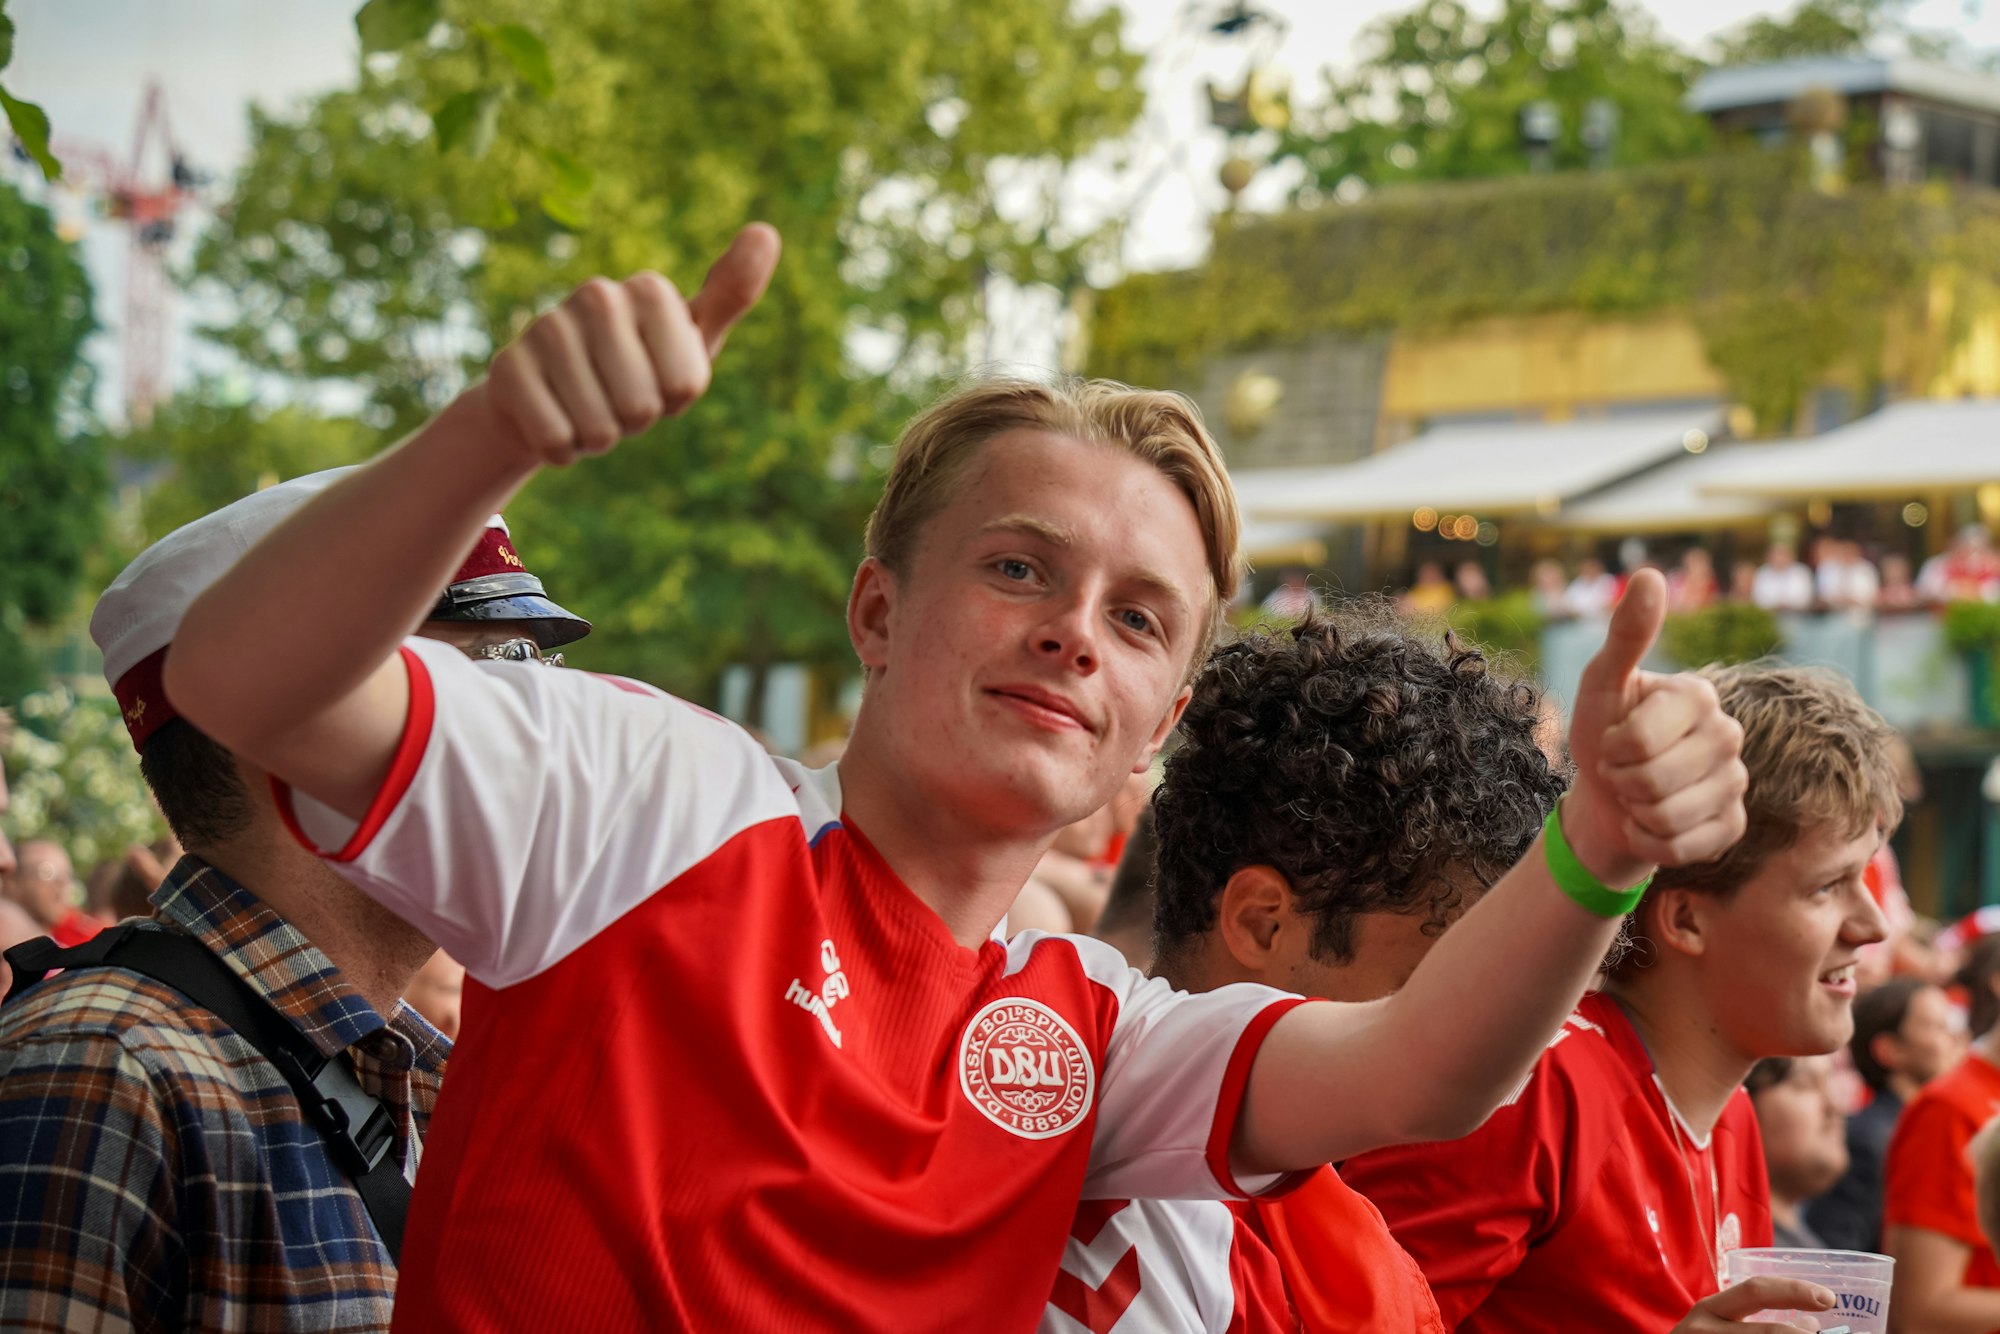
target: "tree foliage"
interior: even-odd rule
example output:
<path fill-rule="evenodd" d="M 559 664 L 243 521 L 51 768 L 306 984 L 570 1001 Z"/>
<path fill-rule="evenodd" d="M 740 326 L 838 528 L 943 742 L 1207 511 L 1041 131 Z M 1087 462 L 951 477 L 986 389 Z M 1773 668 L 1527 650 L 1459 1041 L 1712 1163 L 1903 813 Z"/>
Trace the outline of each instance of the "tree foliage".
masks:
<path fill-rule="evenodd" d="M 1220 229 L 1210 259 L 1198 271 L 1135 275 L 1101 296 L 1093 329 L 1092 370 L 1145 383 L 1187 384 L 1206 358 L 1228 351 L 1296 343 L 1316 333 L 1442 329 L 1469 320 L 1569 312 L 1616 318 L 1675 312 L 1689 316 L 1733 400 L 1749 407 L 1763 431 L 1786 431 L 1812 386 L 1842 375 L 1864 399 L 1885 375 L 1920 383 L 1923 357 L 1940 358 L 2000 292 L 2000 201 L 1990 192 L 1909 191 L 1859 181 L 1833 197 L 1812 188 L 1798 158 L 1791 153 L 1747 151 L 1684 163 L 1463 185 L 1404 187 L 1353 205 L 1302 210 Z"/>
<path fill-rule="evenodd" d="M 1377 20 L 1360 39 L 1369 53 L 1350 74 L 1328 73 L 1324 98 L 1303 111 L 1278 151 L 1305 166 L 1302 198 L 1333 194 L 1351 199 L 1359 188 L 1402 181 L 1502 176 L 1526 172 L 1531 164 L 1520 134 L 1521 113 L 1533 103 L 1550 103 L 1560 116 L 1560 131 L 1550 151 L 1553 167 L 1583 166 L 1594 158 L 1584 130 L 1592 102 L 1616 108 L 1616 131 L 1601 159 L 1619 165 L 1669 160 L 1699 152 L 1710 142 L 1707 124 L 1680 106 L 1699 63 L 1661 37 L 1649 15 L 1626 0 L 1504 0 L 1496 15 L 1458 0 L 1423 0 L 1412 9 Z"/>
<path fill-rule="evenodd" d="M 35 684 L 38 675 L 20 641 L 24 626 L 55 621 L 69 610 L 87 554 L 99 531 L 108 479 L 101 455 L 90 440 L 67 428 L 80 399 L 83 342 L 93 327 L 90 286 L 76 248 L 60 240 L 48 212 L 0 184 L 0 702 L 17 698 Z"/>
<path fill-rule="evenodd" d="M 0 728 L 0 758 L 10 779 L 9 823 L 20 836 L 50 837 L 61 844 L 84 872 L 104 858 L 123 854 L 130 845 L 151 842 L 167 830 L 148 792 L 115 701 L 105 697 L 80 698 L 60 686 L 29 694 L 18 703 L 16 727 Z"/>
<path fill-rule="evenodd" d="M 1805 0 L 1783 16 L 1756 16 L 1717 40 L 1720 64 L 1734 65 L 1856 53 L 1866 49 L 1871 41 L 1904 32 L 1903 20 L 1913 0 Z"/>
<path fill-rule="evenodd" d="M 842 604 L 887 441 L 914 400 L 955 369 L 989 278 L 1073 288 L 1101 240 L 1064 229 L 1056 203 L 1069 164 L 1131 123 L 1141 106 L 1137 58 L 1124 50 L 1115 6 L 1078 18 L 1068 0 L 745 0 L 722 9 L 700 0 L 581 0 L 544 31 L 550 79 L 511 97 L 509 128 L 480 155 L 434 152 L 448 109 L 521 72 L 479 35 L 546 12 L 524 0 L 448 3 L 422 48 L 368 62 L 358 88 L 321 99 L 297 117 L 256 117 L 250 158 L 196 263 L 197 277 L 233 297 L 237 316 L 215 334 L 255 369 L 294 384 L 359 390 L 368 421 L 386 430 L 413 426 L 531 314 L 589 275 L 656 268 L 690 290 L 741 222 L 762 217 L 784 234 L 787 253 L 767 300 L 734 335 L 709 396 L 690 413 L 608 458 L 537 481 L 512 508 L 524 554 L 559 597 L 598 624 L 574 658 L 706 696 L 723 664 L 847 660 Z"/>
<path fill-rule="evenodd" d="M 0 111 L 4 111 L 10 129 L 24 152 L 35 161 L 48 180 L 58 180 L 61 175 L 61 167 L 49 151 L 50 121 L 40 106 L 12 96 L 0 85 Z M 15 42 L 15 26 L 5 12 L 5 0 L 0 0 L 0 70 L 11 64 Z"/>
<path fill-rule="evenodd" d="M 380 444 L 379 435 L 357 420 L 324 416 L 298 405 L 269 406 L 234 400 L 212 383 L 203 380 L 162 406 L 147 425 L 116 437 L 112 445 L 120 456 L 152 469 L 155 480 L 144 489 L 136 538 L 140 544 L 152 542 L 186 523 L 278 481 L 327 468 L 363 462 Z"/>

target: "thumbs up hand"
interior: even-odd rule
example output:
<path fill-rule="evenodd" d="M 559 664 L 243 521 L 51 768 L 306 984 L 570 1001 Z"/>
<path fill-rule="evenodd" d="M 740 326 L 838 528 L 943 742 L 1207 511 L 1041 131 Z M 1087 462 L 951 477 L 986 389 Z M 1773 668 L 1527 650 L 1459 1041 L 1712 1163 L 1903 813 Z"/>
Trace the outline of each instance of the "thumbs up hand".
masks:
<path fill-rule="evenodd" d="M 732 326 L 758 302 L 772 275 L 781 249 L 777 232 L 763 223 L 745 227 L 710 270 L 700 290 L 688 300 L 662 275 L 645 271 L 620 282 L 592 278 L 495 356 L 486 379 L 466 391 L 460 402 L 482 410 L 496 447 L 518 449 L 533 463 L 563 466 L 583 455 L 607 452 L 618 442 L 688 408 L 708 389 L 712 366 Z"/>
<path fill-rule="evenodd" d="M 1651 674 L 1638 666 L 1659 635 L 1666 612 L 1666 583 L 1656 570 L 1635 572 L 1612 617 L 1607 641 L 1583 672 L 1572 717 L 1570 744 L 1578 773 L 1563 806 L 1563 835 L 1585 867 L 1604 884 L 1618 888 L 1637 883 L 1658 867 L 1701 863 L 1725 852 L 1743 834 L 1748 773 L 1741 761 L 1742 728 L 1722 710 L 1713 686 L 1698 676 Z"/>

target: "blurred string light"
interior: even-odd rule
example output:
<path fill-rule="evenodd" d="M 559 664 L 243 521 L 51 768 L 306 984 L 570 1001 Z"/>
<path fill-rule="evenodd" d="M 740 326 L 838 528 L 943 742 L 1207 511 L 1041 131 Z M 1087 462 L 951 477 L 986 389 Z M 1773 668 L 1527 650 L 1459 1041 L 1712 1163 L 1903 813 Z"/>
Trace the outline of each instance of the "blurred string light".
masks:
<path fill-rule="evenodd" d="M 1706 432 L 1699 428 L 1690 428 L 1682 437 L 1683 448 L 1690 454 L 1700 454 L 1706 451 L 1710 443 L 1710 438 Z"/>
<path fill-rule="evenodd" d="M 1921 528 L 1927 523 L 1929 516 L 1928 508 L 1920 502 L 1910 502 L 1904 506 L 1901 513 L 1903 522 L 1910 528 Z"/>
<path fill-rule="evenodd" d="M 1436 510 L 1428 506 L 1419 508 L 1413 513 L 1412 520 L 1413 525 L 1418 531 L 1429 532 L 1439 528 L 1439 516 Z"/>

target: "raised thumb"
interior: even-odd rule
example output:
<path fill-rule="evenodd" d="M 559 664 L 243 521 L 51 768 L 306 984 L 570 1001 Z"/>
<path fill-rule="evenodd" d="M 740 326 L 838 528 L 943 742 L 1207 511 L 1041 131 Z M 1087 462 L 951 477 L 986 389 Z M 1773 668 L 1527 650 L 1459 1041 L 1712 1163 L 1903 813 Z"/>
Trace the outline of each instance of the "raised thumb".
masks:
<path fill-rule="evenodd" d="M 1657 640 L 1664 623 L 1667 606 L 1665 579 L 1656 569 L 1640 569 L 1632 575 L 1610 621 L 1606 642 L 1586 667 L 1579 683 L 1579 697 L 1602 695 L 1622 696 L 1627 684 Z"/>

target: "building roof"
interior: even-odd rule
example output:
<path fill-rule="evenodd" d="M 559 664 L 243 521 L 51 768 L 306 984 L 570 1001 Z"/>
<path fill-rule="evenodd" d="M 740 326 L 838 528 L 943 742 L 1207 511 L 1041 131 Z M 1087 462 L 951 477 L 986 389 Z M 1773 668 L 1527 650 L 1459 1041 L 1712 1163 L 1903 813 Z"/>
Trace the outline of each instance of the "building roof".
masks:
<path fill-rule="evenodd" d="M 1812 57 L 1760 64 L 1725 67 L 1703 74 L 1682 102 L 1690 112 L 1706 114 L 1752 106 L 1787 103 L 1810 87 L 1827 88 L 1847 96 L 1891 92 L 2000 113 L 2000 79 L 1948 65 L 1906 57 L 1860 55 Z"/>
<path fill-rule="evenodd" d="M 1703 488 L 1768 464 L 1777 454 L 1794 446 L 1719 442 L 1698 454 L 1687 454 L 1562 507 L 1547 523 L 1560 530 L 1597 533 L 1696 532 L 1727 528 L 1764 519 L 1781 507 L 1778 502 L 1762 497 L 1713 495 Z"/>
<path fill-rule="evenodd" d="M 1552 515 L 1563 504 L 1679 454 L 1696 434 L 1704 441 L 1718 430 L 1718 413 L 1703 409 L 1680 409 L 1556 423 L 1530 422 L 1443 426 L 1357 462 L 1340 466 L 1262 470 L 1235 475 L 1245 515 L 1256 521 L 1331 521 L 1411 516 L 1419 508 L 1484 515 L 1524 512 Z"/>
<path fill-rule="evenodd" d="M 1787 499 L 1811 498 L 1902 499 L 1937 490 L 1958 490 L 2000 482 L 2000 399 L 1907 400 L 1811 439 L 1771 448 L 1766 459 L 1702 486 L 1712 496 L 1754 496 Z"/>

